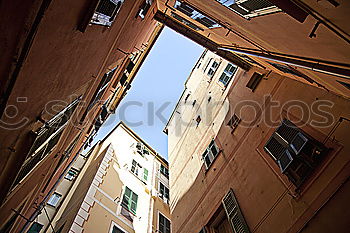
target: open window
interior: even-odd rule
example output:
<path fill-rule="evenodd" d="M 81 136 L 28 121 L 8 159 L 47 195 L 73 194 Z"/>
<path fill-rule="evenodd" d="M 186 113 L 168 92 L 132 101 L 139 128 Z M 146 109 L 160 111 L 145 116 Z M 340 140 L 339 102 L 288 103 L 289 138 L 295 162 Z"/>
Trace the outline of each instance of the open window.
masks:
<path fill-rule="evenodd" d="M 207 171 L 210 168 L 211 164 L 212 164 L 219 153 L 220 152 L 214 140 L 213 139 L 207 148 L 202 155 L 202 158 L 204 162 Z"/>
<path fill-rule="evenodd" d="M 76 99 L 60 112 L 48 121 L 44 123 L 44 125 L 35 132 L 36 138 L 27 156 L 25 161 L 20 170 L 12 186 L 13 187 L 19 183 L 23 179 L 48 155 L 51 153 L 58 142 L 73 113 L 81 99 L 81 97 Z"/>
<path fill-rule="evenodd" d="M 210 29 L 213 28 L 222 27 L 221 25 L 214 20 L 204 14 L 203 14 L 197 10 L 195 8 L 184 2 L 179 0 L 176 0 L 174 7 L 178 10 L 191 18 L 195 20 L 204 26 Z"/>
<path fill-rule="evenodd" d="M 223 5 L 237 14 L 247 19 L 248 19 L 259 16 L 273 13 L 281 11 L 281 10 L 272 3 L 266 0 L 215 0 L 217 1 Z"/>
<path fill-rule="evenodd" d="M 95 24 L 107 26 L 111 26 L 117 15 L 124 1 L 125 0 L 100 0 L 90 22 L 93 24 Z"/>

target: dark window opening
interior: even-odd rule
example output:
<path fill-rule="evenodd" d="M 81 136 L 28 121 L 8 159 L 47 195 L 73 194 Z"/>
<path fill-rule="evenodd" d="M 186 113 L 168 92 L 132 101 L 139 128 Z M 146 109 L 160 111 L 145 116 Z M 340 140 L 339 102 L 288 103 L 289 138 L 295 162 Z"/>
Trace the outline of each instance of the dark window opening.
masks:
<path fill-rule="evenodd" d="M 228 122 L 227 125 L 231 128 L 232 132 L 236 129 L 238 125 L 241 120 L 236 114 L 233 114 L 233 115 Z"/>
<path fill-rule="evenodd" d="M 160 170 L 161 174 L 162 174 L 167 178 L 169 179 L 169 172 L 168 168 L 167 168 L 162 164 L 161 163 Z"/>
<path fill-rule="evenodd" d="M 161 233 L 169 233 L 171 232 L 170 221 L 166 218 L 160 213 L 159 214 L 159 227 L 158 232 Z"/>
<path fill-rule="evenodd" d="M 254 73 L 247 84 L 246 87 L 250 88 L 252 91 L 256 91 L 255 90 L 262 79 L 264 75 L 256 72 L 254 72 Z"/>
<path fill-rule="evenodd" d="M 139 11 L 138 16 L 142 18 L 143 20 L 147 14 L 149 10 L 151 5 L 152 5 L 152 0 L 145 0 L 141 6 Z"/>
<path fill-rule="evenodd" d="M 159 190 L 161 198 L 164 198 L 162 199 L 167 198 L 165 199 L 169 200 L 169 190 L 164 184 L 160 182 L 159 185 Z"/>

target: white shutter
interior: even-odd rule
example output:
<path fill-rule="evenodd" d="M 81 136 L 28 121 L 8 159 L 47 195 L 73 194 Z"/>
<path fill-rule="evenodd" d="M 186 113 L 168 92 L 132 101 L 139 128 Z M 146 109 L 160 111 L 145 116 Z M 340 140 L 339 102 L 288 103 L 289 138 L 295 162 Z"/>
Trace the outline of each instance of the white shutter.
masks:
<path fill-rule="evenodd" d="M 237 201 L 235 197 L 232 189 L 229 190 L 229 191 L 223 199 L 222 202 L 226 213 L 230 223 L 235 233 L 250 233 L 250 231 L 246 222 L 242 214 Z"/>

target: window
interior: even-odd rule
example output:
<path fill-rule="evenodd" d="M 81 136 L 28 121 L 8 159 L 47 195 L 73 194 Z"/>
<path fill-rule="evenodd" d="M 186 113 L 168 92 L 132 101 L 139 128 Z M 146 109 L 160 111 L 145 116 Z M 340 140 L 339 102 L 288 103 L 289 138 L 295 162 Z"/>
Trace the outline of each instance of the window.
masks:
<path fill-rule="evenodd" d="M 217 1 L 223 5 L 236 13 L 241 16 L 247 19 L 254 17 L 281 11 L 281 10 L 268 1 L 266 0 L 215 0 Z"/>
<path fill-rule="evenodd" d="M 161 163 L 160 170 L 161 174 L 162 174 L 167 178 L 169 179 L 169 172 L 168 168 L 167 168 L 162 164 Z"/>
<path fill-rule="evenodd" d="M 39 233 L 43 227 L 43 225 L 36 222 L 34 222 L 31 226 L 27 232 L 28 233 Z"/>
<path fill-rule="evenodd" d="M 107 26 L 111 26 L 116 16 L 120 10 L 122 3 L 123 5 L 124 0 L 100 0 L 93 16 L 90 23 L 95 24 Z"/>
<path fill-rule="evenodd" d="M 202 157 L 203 160 L 207 170 L 209 169 L 214 160 L 217 156 L 219 154 L 219 150 L 217 146 L 216 145 L 214 140 L 212 140 L 208 147 L 203 154 Z"/>
<path fill-rule="evenodd" d="M 228 85 L 237 69 L 237 66 L 233 65 L 234 64 L 229 63 L 226 67 L 219 79 L 220 83 L 221 82 L 226 86 Z"/>
<path fill-rule="evenodd" d="M 144 167 L 143 180 L 145 183 L 148 179 L 148 170 L 145 168 Z"/>
<path fill-rule="evenodd" d="M 171 232 L 170 221 L 160 213 L 159 214 L 159 219 L 158 232 L 161 233 L 169 233 Z"/>
<path fill-rule="evenodd" d="M 159 182 L 159 187 L 160 197 L 163 198 L 167 198 L 165 199 L 169 200 L 169 190 L 163 183 Z"/>
<path fill-rule="evenodd" d="M 15 180 L 12 186 L 13 187 L 17 184 L 33 170 L 36 165 L 40 163 L 41 160 L 51 153 L 54 148 L 58 142 L 66 125 L 73 113 L 81 99 L 81 96 L 71 103 L 59 113 L 52 118 L 48 121 L 44 123 L 44 125 L 35 132 L 37 136 L 28 154 L 26 159 Z"/>
<path fill-rule="evenodd" d="M 236 114 L 233 114 L 233 115 L 230 119 L 227 124 L 232 130 L 232 132 L 236 129 L 238 125 L 241 120 Z"/>
<path fill-rule="evenodd" d="M 71 181 L 77 176 L 78 172 L 79 171 L 73 168 L 71 168 L 67 173 L 65 177 L 67 179 Z"/>
<path fill-rule="evenodd" d="M 138 16 L 142 18 L 143 20 L 147 14 L 147 13 L 149 10 L 152 3 L 152 0 L 145 0 L 141 6 L 139 11 Z"/>
<path fill-rule="evenodd" d="M 149 152 L 146 146 L 140 142 L 137 142 L 136 145 L 136 149 L 139 154 L 143 157 L 145 156 L 143 155 L 149 155 Z"/>
<path fill-rule="evenodd" d="M 130 211 L 134 214 L 136 214 L 137 204 L 138 199 L 138 195 L 132 191 L 127 187 L 125 189 L 124 195 L 122 201 L 122 206 Z"/>
<path fill-rule="evenodd" d="M 186 25 L 191 28 L 197 31 L 199 30 L 203 30 L 203 29 L 194 24 L 182 17 L 177 14 L 176 14 L 172 12 L 171 15 L 172 17 Z"/>
<path fill-rule="evenodd" d="M 140 166 L 135 160 L 132 160 L 132 163 L 131 172 L 134 173 L 137 177 L 139 173 L 139 168 L 141 168 L 141 164 Z"/>
<path fill-rule="evenodd" d="M 185 14 L 191 18 L 195 20 L 208 28 L 214 28 L 221 27 L 221 25 L 216 22 L 212 19 L 196 10 L 191 6 L 186 3 L 179 0 L 176 0 L 174 7 L 181 12 Z"/>
<path fill-rule="evenodd" d="M 291 122 L 285 119 L 272 135 L 264 147 L 264 150 L 272 157 L 279 167 L 282 173 L 286 175 L 291 182 L 297 187 L 300 187 L 307 178 L 311 175 L 313 171 L 324 157 L 328 150 L 324 145 L 306 134 Z"/>
<path fill-rule="evenodd" d="M 111 26 L 112 23 L 120 8 L 122 1 L 118 1 L 104 0 L 100 0 L 100 1 L 93 16 L 90 23 L 102 25 Z"/>
<path fill-rule="evenodd" d="M 53 193 L 53 194 L 48 201 L 47 204 L 51 206 L 56 207 L 58 203 L 62 196 L 61 194 L 57 193 Z"/>
<path fill-rule="evenodd" d="M 314 83 L 314 80 L 309 77 L 306 75 L 298 71 L 290 66 L 281 64 L 274 63 L 272 62 L 267 62 L 276 68 L 277 69 L 285 73 L 291 74 L 302 78 L 309 82 L 310 83 Z"/>
<path fill-rule="evenodd" d="M 225 196 L 222 201 L 222 203 L 232 228 L 234 232 L 245 233 L 250 233 L 250 231 L 246 222 L 239 206 L 236 198 L 232 189 L 230 189 L 230 190 Z"/>
<path fill-rule="evenodd" d="M 116 68 L 111 71 L 106 73 L 105 73 L 101 80 L 92 100 L 89 104 L 88 108 L 88 112 L 94 105 L 100 101 L 107 88 L 108 87 L 111 80 L 114 75 Z"/>
<path fill-rule="evenodd" d="M 219 66 L 219 63 L 217 61 L 213 61 L 213 64 L 212 62 L 211 66 L 208 71 L 207 74 L 210 78 L 212 78 Z"/>
<path fill-rule="evenodd" d="M 126 233 L 118 227 L 119 226 L 113 225 L 112 232 L 110 233 Z"/>
<path fill-rule="evenodd" d="M 252 76 L 248 82 L 246 86 L 247 87 L 251 89 L 253 91 L 255 90 L 262 79 L 264 75 L 256 72 L 254 72 Z"/>

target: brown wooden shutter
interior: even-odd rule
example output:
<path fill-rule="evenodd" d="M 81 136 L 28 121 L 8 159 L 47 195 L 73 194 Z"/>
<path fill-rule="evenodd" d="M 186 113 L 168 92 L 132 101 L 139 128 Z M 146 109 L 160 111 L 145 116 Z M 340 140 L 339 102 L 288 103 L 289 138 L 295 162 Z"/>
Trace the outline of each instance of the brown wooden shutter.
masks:
<path fill-rule="evenodd" d="M 230 189 L 228 193 L 225 196 L 222 201 L 224 208 L 230 223 L 235 233 L 250 233 L 250 231 L 242 213 L 240 209 L 237 201 L 235 197 L 234 193 L 232 189 Z"/>

